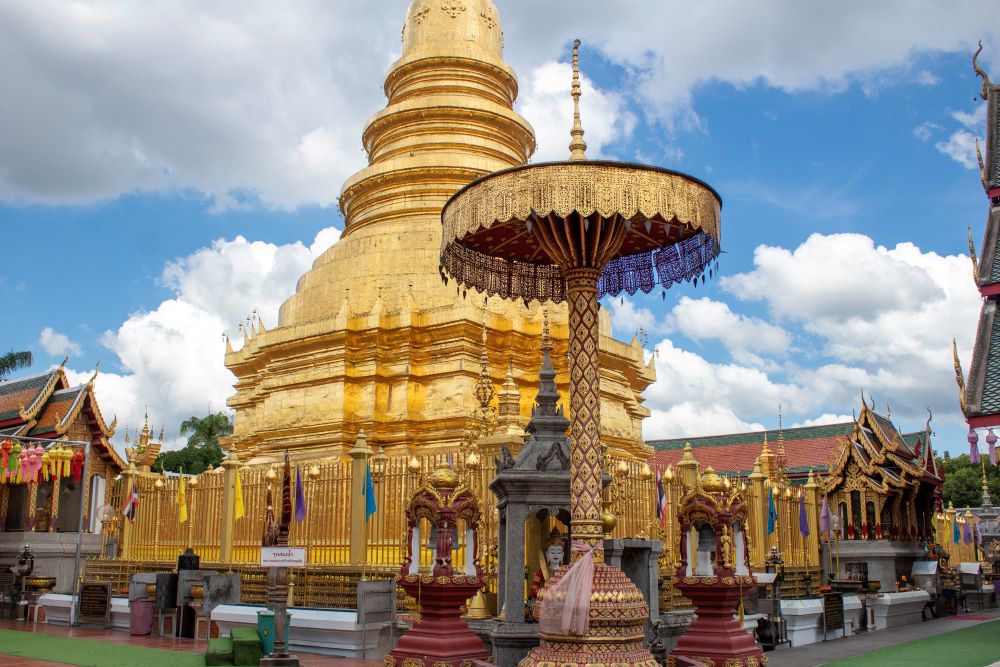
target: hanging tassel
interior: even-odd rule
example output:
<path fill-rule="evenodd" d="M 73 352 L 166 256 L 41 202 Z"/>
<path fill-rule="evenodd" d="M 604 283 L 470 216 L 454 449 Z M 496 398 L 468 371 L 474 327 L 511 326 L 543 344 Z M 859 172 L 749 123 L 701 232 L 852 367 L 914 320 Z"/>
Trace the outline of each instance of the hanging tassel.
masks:
<path fill-rule="evenodd" d="M 993 432 L 991 427 L 988 431 L 986 439 L 989 449 L 989 455 L 990 465 L 997 466 L 996 448 L 997 436 Z"/>
<path fill-rule="evenodd" d="M 970 429 L 967 439 L 970 446 L 969 457 L 971 463 L 976 464 L 980 463 L 980 457 L 978 449 L 978 435 L 974 429 Z"/>

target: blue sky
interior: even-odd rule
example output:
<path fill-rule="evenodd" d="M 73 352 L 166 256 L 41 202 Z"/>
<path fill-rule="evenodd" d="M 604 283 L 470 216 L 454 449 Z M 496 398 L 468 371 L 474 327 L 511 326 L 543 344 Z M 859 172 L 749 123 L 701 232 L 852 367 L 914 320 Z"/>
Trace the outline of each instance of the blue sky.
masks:
<path fill-rule="evenodd" d="M 573 36 L 583 37 L 583 119 L 592 156 L 651 162 L 685 171 L 711 183 L 724 198 L 722 278 L 645 297 L 606 300 L 620 337 L 629 338 L 640 324 L 649 332 L 660 381 L 646 393 L 653 414 L 647 436 L 699 435 L 776 425 L 777 402 L 782 401 L 788 424 L 837 419 L 856 409 L 862 387 L 905 428 L 918 429 L 932 406 L 940 446 L 958 452 L 965 446 L 949 352 L 954 335 L 967 365 L 979 306 L 966 253 L 966 225 L 979 243 L 987 209 L 968 139 L 983 134 L 982 104 L 969 59 L 976 39 L 985 38 L 984 65 L 1000 62 L 997 9 L 987 2 L 960 3 L 946 13 L 931 2 L 905 12 L 847 4 L 835 16 L 819 2 L 800 9 L 754 1 L 726 11 L 634 0 L 610 15 L 607 8 L 578 11 L 550 31 L 548 18 L 570 11 L 566 1 L 531 9 L 527 3 L 498 2 L 510 62 L 522 81 L 519 108 L 537 128 L 540 160 L 561 157 L 568 142 L 568 48 Z M 224 402 L 231 378 L 222 366 L 222 328 L 237 336 L 237 323 L 257 307 L 269 327 L 298 277 L 343 227 L 334 202 L 344 178 L 365 163 L 359 142 L 364 118 L 382 107 L 381 76 L 397 54 L 405 1 L 350 8 L 310 2 L 291 8 L 252 4 L 254 12 L 226 2 L 150 4 L 144 12 L 120 3 L 65 12 L 53 1 L 0 10 L 0 77 L 12 82 L 18 108 L 0 109 L 8 136 L 0 141 L 0 224 L 10 242 L 0 273 L 0 293 L 6 305 L 4 347 L 32 350 L 41 369 L 69 354 L 74 377 L 84 377 L 100 361 L 98 392 L 106 412 L 135 427 L 146 405 L 171 438 L 181 418 Z M 712 39 L 694 41 L 703 25 L 712 25 Z M 662 20 L 671 39 L 651 39 Z"/>

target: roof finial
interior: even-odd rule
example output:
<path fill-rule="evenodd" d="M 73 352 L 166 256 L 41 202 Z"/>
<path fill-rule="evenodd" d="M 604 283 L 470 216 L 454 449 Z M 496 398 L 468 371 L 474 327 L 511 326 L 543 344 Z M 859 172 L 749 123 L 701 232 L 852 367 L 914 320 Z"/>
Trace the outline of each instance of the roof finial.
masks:
<path fill-rule="evenodd" d="M 967 227 L 969 251 L 973 267 L 973 278 L 978 284 L 978 262 L 971 230 L 971 225 Z M 978 138 L 977 140 L 977 149 L 978 147 Z"/>
<path fill-rule="evenodd" d="M 988 192 L 989 188 L 987 184 L 986 169 L 980 146 L 978 136 L 975 140 L 976 154 L 980 173 L 981 183 L 984 189 Z"/>
<path fill-rule="evenodd" d="M 587 146 L 583 138 L 584 132 L 580 118 L 579 101 L 581 94 L 581 88 L 579 76 L 579 60 L 578 55 L 580 40 L 576 39 L 573 43 L 572 68 L 573 72 L 572 87 L 572 95 L 574 103 L 574 116 L 573 125 L 570 133 L 572 138 L 569 147 L 571 152 L 569 160 L 574 161 L 587 160 L 585 152 Z"/>
<path fill-rule="evenodd" d="M 983 48 L 982 40 L 979 40 L 978 44 L 978 48 L 974 54 L 973 59 L 973 67 L 977 76 L 982 78 L 983 82 L 980 95 L 984 101 L 988 98 L 988 91 L 991 83 L 987 74 L 979 65 L 977 59 Z"/>
<path fill-rule="evenodd" d="M 953 337 L 953 349 L 954 369 L 959 392 L 960 406 L 963 413 L 965 413 L 967 404 L 966 397 L 966 392 L 964 376 L 957 350 L 957 342 Z"/>

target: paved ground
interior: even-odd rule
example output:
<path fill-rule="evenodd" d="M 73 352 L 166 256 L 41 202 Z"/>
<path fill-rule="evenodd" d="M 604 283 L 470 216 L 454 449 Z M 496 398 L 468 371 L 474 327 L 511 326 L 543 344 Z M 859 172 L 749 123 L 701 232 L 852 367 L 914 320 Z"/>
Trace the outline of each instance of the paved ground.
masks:
<path fill-rule="evenodd" d="M 131 636 L 127 631 L 80 627 L 72 628 L 60 625 L 36 624 L 24 622 L 0 620 L 0 628 L 25 631 L 62 636 L 78 637 L 112 643 L 124 643 L 152 648 L 200 653 L 205 651 L 205 642 L 181 638 L 149 636 Z M 359 660 L 299 652 L 302 667 L 381 667 L 384 662 L 380 660 Z M 55 663 L 10 656 L 3 656 L 0 663 L 4 667 L 52 667 Z"/>
<path fill-rule="evenodd" d="M 946 633 L 988 621 L 970 619 L 962 617 L 945 617 L 887 630 L 877 631 L 790 649 L 783 649 L 768 653 L 770 667 L 811 667 L 862 654 L 874 650 L 898 645 L 915 640 Z M 988 617 L 991 621 L 1000 618 L 1000 608 L 975 613 L 975 617 Z"/>

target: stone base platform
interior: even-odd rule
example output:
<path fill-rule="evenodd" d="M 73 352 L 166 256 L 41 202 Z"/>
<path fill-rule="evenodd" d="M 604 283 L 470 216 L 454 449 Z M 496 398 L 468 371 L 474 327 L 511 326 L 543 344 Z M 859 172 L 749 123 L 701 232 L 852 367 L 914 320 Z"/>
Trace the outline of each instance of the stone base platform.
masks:
<path fill-rule="evenodd" d="M 364 629 L 357 622 L 357 612 L 353 610 L 327 610 L 290 608 L 291 623 L 288 647 L 290 652 L 298 651 L 350 657 L 378 658 L 380 633 L 383 623 L 379 622 L 368 623 Z M 241 626 L 256 627 L 257 613 L 266 607 L 255 605 L 219 605 L 212 611 L 211 618 L 218 627 L 220 636 L 227 636 L 233 627 Z"/>
<path fill-rule="evenodd" d="M 38 603 L 44 612 L 44 623 L 69 625 L 75 597 L 67 594 L 49 593 L 40 597 Z M 129 630 L 130 626 L 130 617 L 129 602 L 127 598 L 119 598 L 111 597 L 111 605 L 110 628 Z"/>
<path fill-rule="evenodd" d="M 29 545 L 34 556 L 34 575 L 56 577 L 56 585 L 52 592 L 68 594 L 72 592 L 74 563 L 76 550 L 77 533 L 35 532 L 13 532 L 0 532 L 0 565 L 4 570 L 15 562 L 24 545 Z M 86 558 L 99 556 L 101 551 L 101 535 L 84 533 L 81 542 L 81 572 Z"/>

